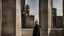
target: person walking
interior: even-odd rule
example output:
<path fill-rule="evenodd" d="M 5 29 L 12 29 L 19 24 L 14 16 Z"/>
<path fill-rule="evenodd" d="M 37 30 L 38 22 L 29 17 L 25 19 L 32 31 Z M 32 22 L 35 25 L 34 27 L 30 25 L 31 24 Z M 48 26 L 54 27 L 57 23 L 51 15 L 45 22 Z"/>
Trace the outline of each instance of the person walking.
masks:
<path fill-rule="evenodd" d="M 33 36 L 40 36 L 40 31 L 38 23 L 38 21 L 35 21 L 35 24 L 33 30 Z"/>

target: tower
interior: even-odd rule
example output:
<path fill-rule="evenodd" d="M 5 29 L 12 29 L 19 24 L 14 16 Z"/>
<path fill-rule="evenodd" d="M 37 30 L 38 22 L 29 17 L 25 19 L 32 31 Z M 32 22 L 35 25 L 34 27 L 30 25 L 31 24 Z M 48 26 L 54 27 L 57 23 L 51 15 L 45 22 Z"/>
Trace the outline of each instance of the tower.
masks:
<path fill-rule="evenodd" d="M 28 16 L 29 14 L 29 10 L 30 8 L 28 4 L 27 4 L 25 8 L 25 11 Z"/>
<path fill-rule="evenodd" d="M 25 0 L 21 0 L 21 10 L 22 22 L 22 26 L 21 24 L 22 28 L 21 26 L 22 29 L 25 25 L 26 14 L 24 13 L 25 3 L 26 1 Z"/>
<path fill-rule="evenodd" d="M 56 16 L 57 9 L 55 8 L 53 8 L 53 13 L 52 11 L 54 17 L 55 16 Z"/>
<path fill-rule="evenodd" d="M 56 15 L 57 9 L 55 8 L 54 7 L 52 12 L 53 20 L 53 28 L 56 27 Z"/>

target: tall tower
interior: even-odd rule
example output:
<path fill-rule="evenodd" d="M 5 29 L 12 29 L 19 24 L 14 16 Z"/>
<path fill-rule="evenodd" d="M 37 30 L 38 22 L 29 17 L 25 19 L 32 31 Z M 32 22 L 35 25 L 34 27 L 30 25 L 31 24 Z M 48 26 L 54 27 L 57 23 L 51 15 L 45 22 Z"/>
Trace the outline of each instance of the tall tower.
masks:
<path fill-rule="evenodd" d="M 57 13 L 57 9 L 55 8 L 53 8 L 53 13 L 52 11 L 53 15 L 53 16 L 57 16 L 56 11 Z"/>
<path fill-rule="evenodd" d="M 25 0 L 21 0 L 21 11 L 22 21 L 22 25 L 21 23 L 22 27 L 21 27 L 22 29 L 25 25 L 26 14 L 24 13 L 25 3 L 26 1 Z"/>
<path fill-rule="evenodd" d="M 57 9 L 55 8 L 54 7 L 52 12 L 53 20 L 53 28 L 56 27 L 56 18 L 57 14 L 56 16 Z"/>
<path fill-rule="evenodd" d="M 29 10 L 30 8 L 28 4 L 27 4 L 25 8 L 25 11 L 28 16 L 29 14 Z"/>

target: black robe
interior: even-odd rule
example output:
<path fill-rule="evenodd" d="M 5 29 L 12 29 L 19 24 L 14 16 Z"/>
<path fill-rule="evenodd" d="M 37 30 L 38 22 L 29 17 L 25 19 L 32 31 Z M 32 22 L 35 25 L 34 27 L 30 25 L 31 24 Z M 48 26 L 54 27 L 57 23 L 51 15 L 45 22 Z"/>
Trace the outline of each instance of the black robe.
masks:
<path fill-rule="evenodd" d="M 40 36 L 40 31 L 38 23 L 37 25 L 36 23 L 33 29 L 33 36 Z"/>

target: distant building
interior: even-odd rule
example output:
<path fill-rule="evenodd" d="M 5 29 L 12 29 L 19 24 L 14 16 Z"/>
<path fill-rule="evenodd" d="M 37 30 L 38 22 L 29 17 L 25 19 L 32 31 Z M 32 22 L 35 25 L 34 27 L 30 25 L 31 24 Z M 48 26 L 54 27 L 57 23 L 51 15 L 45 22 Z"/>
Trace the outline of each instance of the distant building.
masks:
<path fill-rule="evenodd" d="M 57 16 L 56 12 L 57 14 L 57 9 L 55 8 L 54 7 L 52 11 L 53 21 L 53 28 L 62 28 L 63 26 L 63 16 Z"/>
<path fill-rule="evenodd" d="M 22 21 L 23 19 L 22 26 L 24 28 L 32 28 L 34 25 L 34 15 L 29 15 L 29 10 L 30 8 L 28 4 L 27 4 L 25 8 L 23 14 L 23 16 Z"/>
<path fill-rule="evenodd" d="M 25 0 L 21 0 L 21 13 L 25 12 L 24 11 L 25 5 Z"/>
<path fill-rule="evenodd" d="M 52 12 L 53 22 L 53 27 L 56 27 L 56 19 L 57 13 L 56 15 L 57 9 L 56 8 L 52 8 Z"/>
<path fill-rule="evenodd" d="M 26 22 L 25 27 L 28 28 L 33 28 L 34 24 L 34 15 L 28 15 L 30 16 L 26 16 Z"/>
<path fill-rule="evenodd" d="M 56 12 L 57 14 L 57 9 L 56 8 L 52 8 L 53 13 L 52 11 L 53 16 L 57 16 Z"/>
<path fill-rule="evenodd" d="M 56 28 L 63 28 L 63 16 L 56 16 Z"/>
<path fill-rule="evenodd" d="M 25 18 L 26 14 L 22 13 L 24 12 L 25 4 L 25 0 L 21 0 L 21 8 L 22 20 L 22 27 L 24 27 L 25 22 Z"/>

